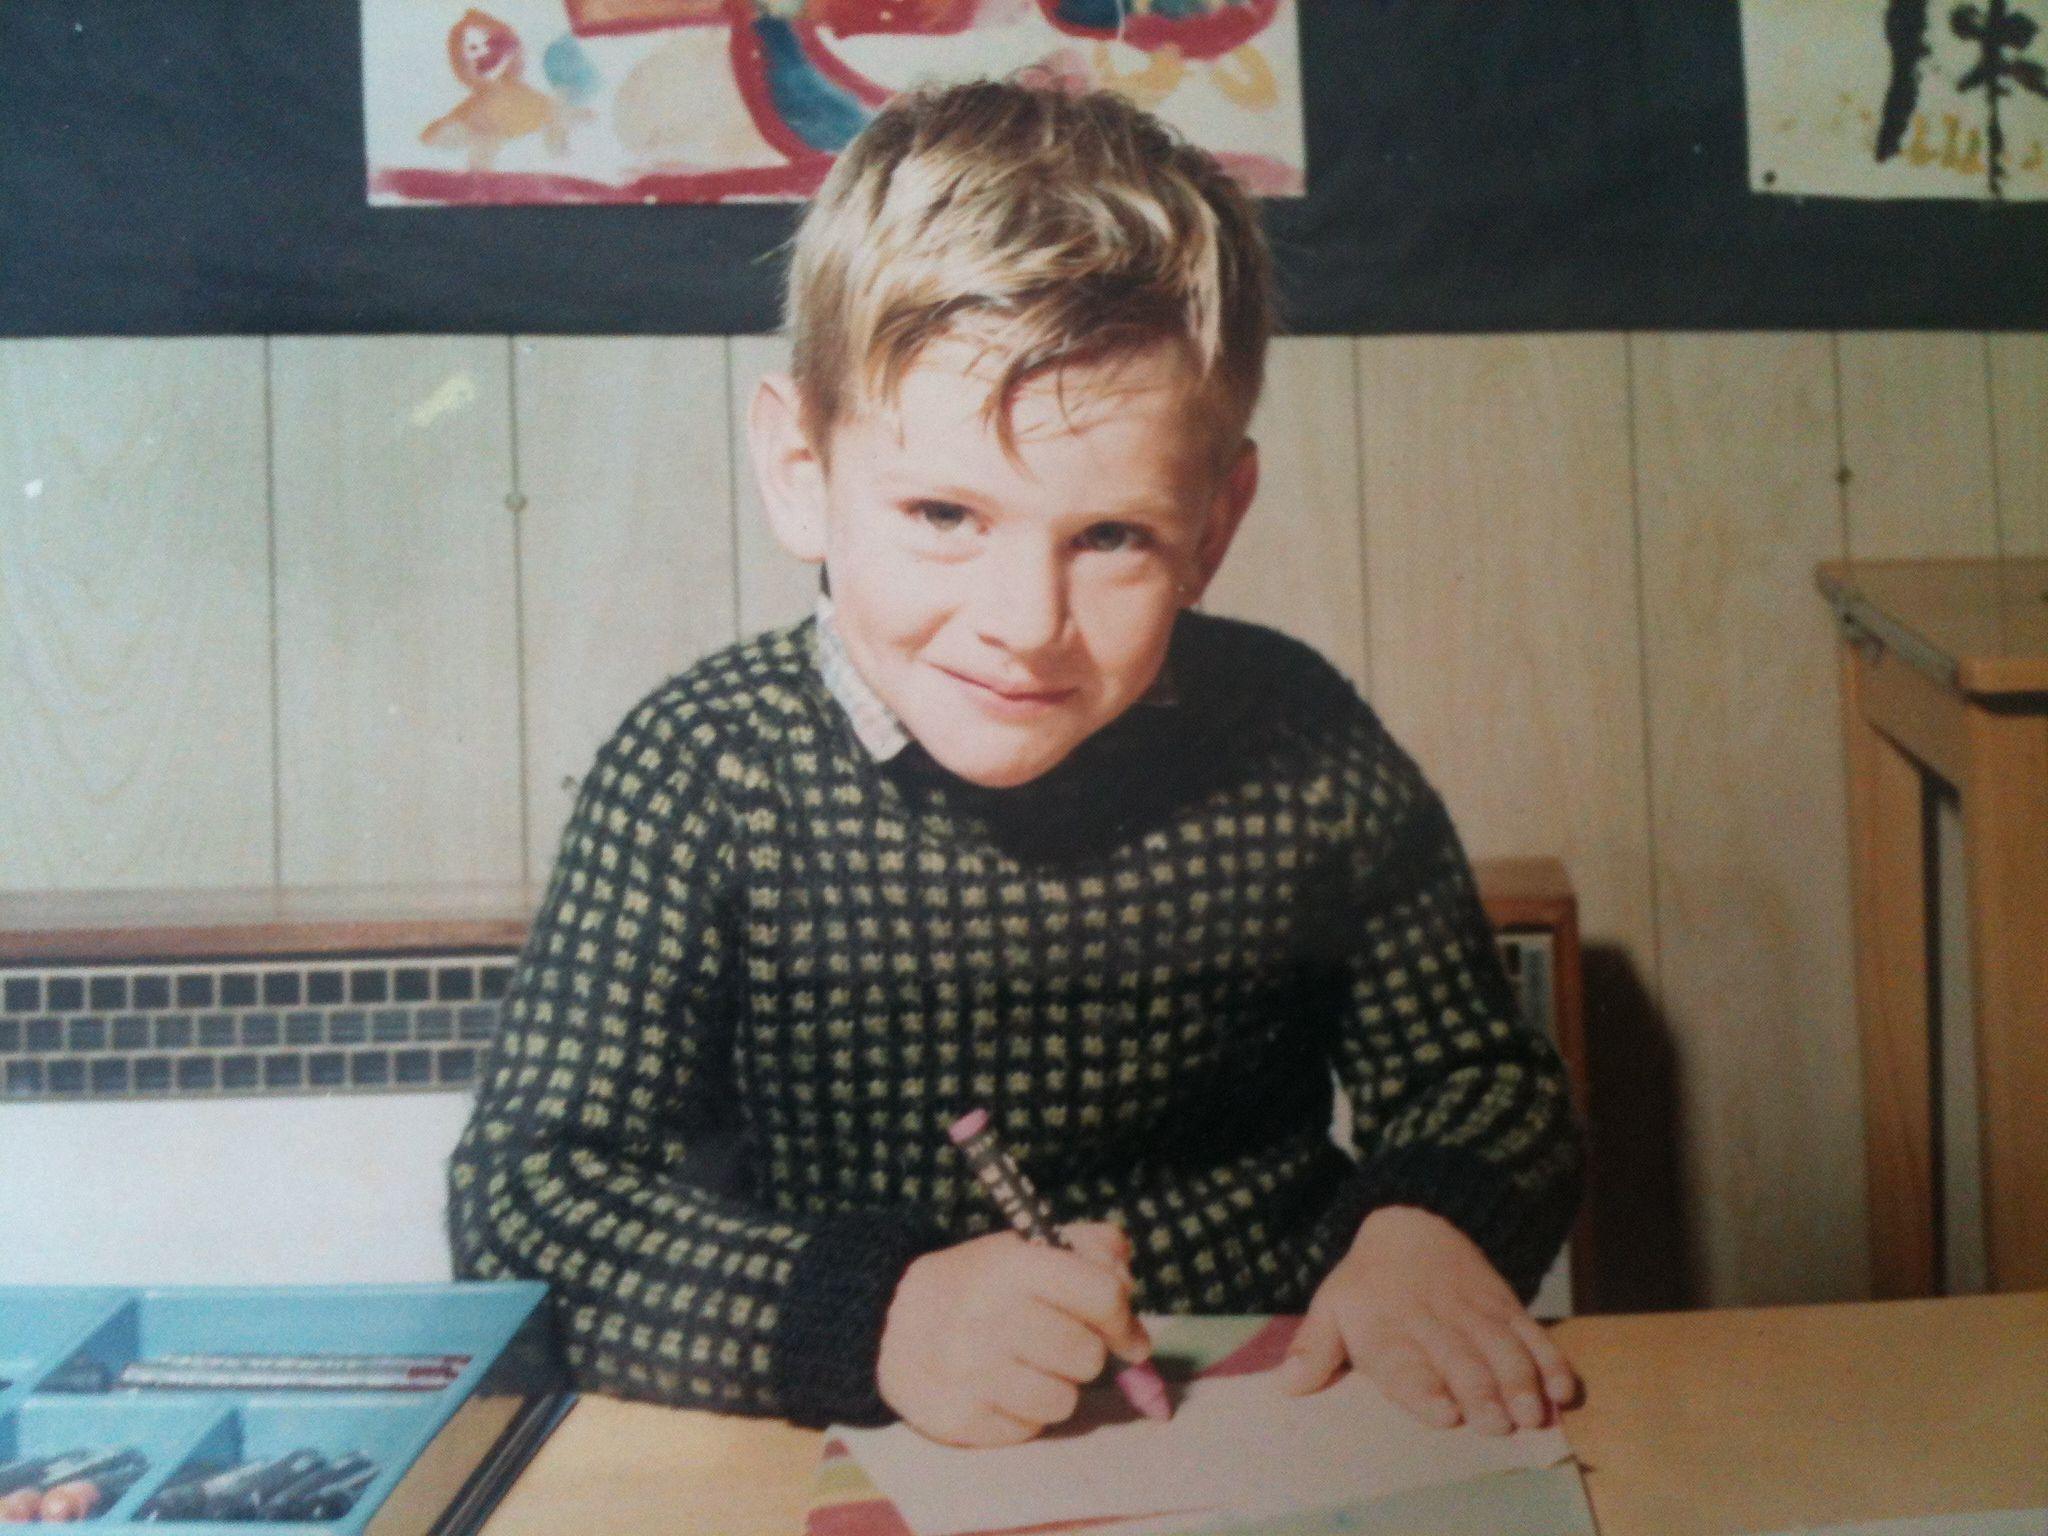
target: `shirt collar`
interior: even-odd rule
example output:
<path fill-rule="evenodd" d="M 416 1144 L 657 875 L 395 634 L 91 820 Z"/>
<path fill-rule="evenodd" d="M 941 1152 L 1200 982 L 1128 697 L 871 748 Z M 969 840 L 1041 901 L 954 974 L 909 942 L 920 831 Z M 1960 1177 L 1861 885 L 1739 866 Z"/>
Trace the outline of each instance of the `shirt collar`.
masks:
<path fill-rule="evenodd" d="M 827 689 L 846 714 L 858 741 L 874 760 L 887 762 L 901 753 L 912 739 L 898 718 L 857 669 L 834 622 L 834 609 L 830 596 L 821 592 L 817 600 L 815 629 L 817 665 Z M 1169 708 L 1180 701 L 1169 661 L 1162 668 L 1140 703 Z"/>

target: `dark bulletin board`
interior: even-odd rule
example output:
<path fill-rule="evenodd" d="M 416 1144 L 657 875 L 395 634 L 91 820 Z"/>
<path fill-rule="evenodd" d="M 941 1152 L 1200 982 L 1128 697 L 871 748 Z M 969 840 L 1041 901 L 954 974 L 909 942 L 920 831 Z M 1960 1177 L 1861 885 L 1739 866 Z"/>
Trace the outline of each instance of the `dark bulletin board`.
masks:
<path fill-rule="evenodd" d="M 1757 197 L 1748 192 L 1739 8 L 1730 0 L 1300 0 L 1311 194 L 1267 204 L 1291 330 L 1302 333 L 1734 328 L 2048 329 L 2048 205 Z M 391 332 L 740 333 L 773 329 L 792 206 L 373 209 L 365 203 L 356 0 L 0 0 L 0 335 Z"/>

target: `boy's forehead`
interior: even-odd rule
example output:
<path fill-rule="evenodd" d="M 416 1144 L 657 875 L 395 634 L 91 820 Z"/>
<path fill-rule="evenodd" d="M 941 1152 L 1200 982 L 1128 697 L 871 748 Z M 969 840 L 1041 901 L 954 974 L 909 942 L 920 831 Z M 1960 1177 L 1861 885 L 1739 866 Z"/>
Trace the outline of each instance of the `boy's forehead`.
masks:
<path fill-rule="evenodd" d="M 1197 432 L 1207 423 L 1207 404 L 1183 346 L 1169 341 L 1089 357 L 1064 359 L 1024 376 L 1004 408 L 1012 436 L 1019 444 L 1086 430 L 1133 408 L 1155 412 L 1161 423 Z M 949 333 L 924 347 L 899 379 L 895 399 L 884 399 L 872 388 L 855 394 L 848 415 L 881 429 L 900 448 L 908 447 L 910 438 L 978 431 L 996 438 L 994 397 L 1014 356 L 993 343 Z"/>

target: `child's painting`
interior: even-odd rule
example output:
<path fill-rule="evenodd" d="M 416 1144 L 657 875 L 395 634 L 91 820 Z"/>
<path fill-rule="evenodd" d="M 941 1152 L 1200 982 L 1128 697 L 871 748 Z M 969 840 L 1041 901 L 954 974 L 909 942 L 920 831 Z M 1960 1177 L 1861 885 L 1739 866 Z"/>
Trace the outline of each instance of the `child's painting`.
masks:
<path fill-rule="evenodd" d="M 1948 0 L 1743 0 L 1744 57 L 1749 111 L 1750 179 L 1754 191 L 1868 198 L 1952 198 L 2028 200 L 2048 199 L 2048 49 L 2041 34 L 2048 21 L 2048 0 L 1990 0 L 1955 5 Z"/>
<path fill-rule="evenodd" d="M 815 190 L 836 154 L 890 95 L 920 83 L 1016 73 L 1073 88 L 1107 87 L 1125 94 L 1216 154 L 1251 191 L 1273 197 L 1306 191 L 1295 0 L 481 0 L 361 0 L 369 200 L 378 205 L 802 200 Z"/>

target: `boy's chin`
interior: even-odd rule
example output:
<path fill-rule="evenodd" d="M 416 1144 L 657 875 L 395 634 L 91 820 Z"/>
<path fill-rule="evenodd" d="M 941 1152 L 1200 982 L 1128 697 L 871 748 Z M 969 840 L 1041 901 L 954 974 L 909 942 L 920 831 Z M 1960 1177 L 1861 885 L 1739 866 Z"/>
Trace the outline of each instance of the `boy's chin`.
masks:
<path fill-rule="evenodd" d="M 1003 789 L 1019 787 L 1045 775 L 1071 754 L 1077 743 L 1064 741 L 1028 742 L 1006 742 L 1000 739 L 964 739 L 945 733 L 936 733 L 930 738 L 919 736 L 920 743 L 935 762 L 958 778 L 982 788 Z"/>

